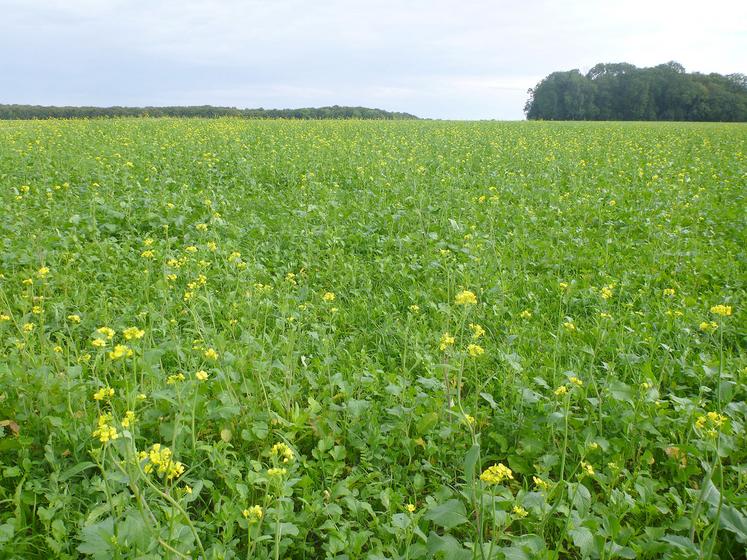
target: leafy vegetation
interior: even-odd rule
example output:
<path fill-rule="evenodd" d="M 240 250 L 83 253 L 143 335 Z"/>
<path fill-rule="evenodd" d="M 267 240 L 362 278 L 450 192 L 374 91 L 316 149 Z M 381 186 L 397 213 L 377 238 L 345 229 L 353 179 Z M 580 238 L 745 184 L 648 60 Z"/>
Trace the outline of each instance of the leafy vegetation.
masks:
<path fill-rule="evenodd" d="M 59 119 L 119 117 L 174 117 L 205 118 L 228 117 L 255 118 L 312 119 L 376 119 L 391 120 L 418 119 L 413 114 L 361 107 L 332 106 L 328 107 L 291 109 L 239 109 L 231 107 L 197 106 L 147 107 L 134 107 L 46 106 L 0 104 L 0 120 Z"/>
<path fill-rule="evenodd" d="M 674 61 L 651 68 L 638 68 L 631 64 L 597 64 L 584 76 L 577 70 L 551 73 L 532 90 L 525 107 L 526 118 L 549 120 L 622 120 L 711 121 L 740 122 L 747 121 L 747 76 L 740 74 L 721 75 L 717 74 L 686 73 L 684 67 Z"/>
<path fill-rule="evenodd" d="M 4 213 L 0 259 L 0 555 L 7 558 L 350 558 L 382 559 L 742 558 L 747 539 L 745 284 L 746 128 L 739 125 L 201 120 L 195 119 L 0 122 L 0 183 Z"/>

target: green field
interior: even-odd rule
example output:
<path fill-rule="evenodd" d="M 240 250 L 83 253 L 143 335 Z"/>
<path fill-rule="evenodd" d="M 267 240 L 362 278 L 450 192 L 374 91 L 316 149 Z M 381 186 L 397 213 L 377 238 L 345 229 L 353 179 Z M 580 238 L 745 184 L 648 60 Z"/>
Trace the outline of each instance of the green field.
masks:
<path fill-rule="evenodd" d="M 747 126 L 718 124 L 385 122 L 381 121 L 116 120 L 0 122 L 0 195 L 3 209 L 0 266 L 0 558 L 411 559 L 742 558 L 747 541 L 747 314 Z"/>

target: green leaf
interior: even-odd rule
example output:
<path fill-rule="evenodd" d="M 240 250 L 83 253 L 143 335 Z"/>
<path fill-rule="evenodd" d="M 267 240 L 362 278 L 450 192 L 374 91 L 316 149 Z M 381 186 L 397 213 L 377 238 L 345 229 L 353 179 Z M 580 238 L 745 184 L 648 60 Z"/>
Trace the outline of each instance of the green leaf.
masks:
<path fill-rule="evenodd" d="M 432 531 L 428 536 L 426 547 L 430 558 L 446 560 L 471 560 L 473 557 L 472 553 L 464 548 L 455 538 L 449 535 L 440 536 Z"/>
<path fill-rule="evenodd" d="M 439 416 L 437 412 L 431 412 L 424 415 L 417 423 L 416 430 L 419 435 L 424 435 L 434 427 L 438 422 Z"/>
<path fill-rule="evenodd" d="M 735 534 L 737 539 L 740 543 L 747 544 L 747 517 L 733 506 L 723 504 L 720 514 L 720 523 L 725 529 Z"/>
<path fill-rule="evenodd" d="M 59 475 L 58 480 L 59 482 L 63 482 L 84 471 L 92 467 L 96 467 L 96 464 L 91 462 L 82 462 L 64 471 Z"/>
<path fill-rule="evenodd" d="M 94 558 L 103 560 L 113 557 L 112 542 L 114 535 L 114 520 L 110 517 L 100 522 L 83 528 L 81 534 L 81 543 L 76 549 L 83 554 L 92 555 Z"/>
<path fill-rule="evenodd" d="M 446 529 L 450 529 L 467 522 L 466 513 L 466 509 L 464 505 L 460 500 L 452 499 L 440 505 L 431 507 L 425 515 L 425 519 L 432 521 L 435 524 Z"/>
<path fill-rule="evenodd" d="M 280 531 L 281 535 L 286 536 L 297 536 L 299 533 L 299 529 L 294 523 L 285 522 L 280 524 Z"/>
<path fill-rule="evenodd" d="M 577 547 L 583 556 L 590 556 L 594 548 L 594 536 L 590 529 L 583 527 L 579 527 L 569 530 L 569 533 L 572 538 L 574 546 Z"/>
<path fill-rule="evenodd" d="M 479 444 L 474 444 L 470 449 L 465 456 L 464 462 L 465 474 L 465 479 L 468 481 L 472 481 L 474 477 L 475 470 L 475 466 L 480 454 L 480 448 Z"/>

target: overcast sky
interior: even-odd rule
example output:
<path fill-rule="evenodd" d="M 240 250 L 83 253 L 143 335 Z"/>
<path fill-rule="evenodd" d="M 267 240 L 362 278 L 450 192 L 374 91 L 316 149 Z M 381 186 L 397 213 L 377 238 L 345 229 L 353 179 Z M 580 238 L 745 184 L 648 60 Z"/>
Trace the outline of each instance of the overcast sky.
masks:
<path fill-rule="evenodd" d="M 521 119 L 527 89 L 551 71 L 578 68 L 585 71 L 598 62 L 629 62 L 643 67 L 676 59 L 692 72 L 747 73 L 747 1 L 633 0 L 618 2 L 599 0 L 552 1 L 422 0 L 363 1 L 347 0 L 0 0 L 0 103 L 59 105 L 178 105 L 199 104 L 275 108 L 332 105 L 358 105 L 410 112 L 423 117 L 463 119 Z"/>

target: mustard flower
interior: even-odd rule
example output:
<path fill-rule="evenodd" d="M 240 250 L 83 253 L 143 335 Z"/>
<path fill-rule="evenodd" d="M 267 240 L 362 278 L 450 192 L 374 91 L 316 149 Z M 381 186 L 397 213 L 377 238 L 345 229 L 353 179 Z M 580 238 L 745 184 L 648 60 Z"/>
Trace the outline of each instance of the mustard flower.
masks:
<path fill-rule="evenodd" d="M 480 346 L 476 344 L 469 344 L 468 347 L 468 354 L 472 357 L 478 357 L 484 354 L 485 350 Z"/>
<path fill-rule="evenodd" d="M 123 358 L 128 358 L 134 355 L 134 351 L 125 345 L 119 344 L 114 347 L 114 349 L 108 353 L 108 357 L 112 360 L 117 360 Z"/>
<path fill-rule="evenodd" d="M 97 401 L 101 401 L 113 397 L 115 393 L 115 389 L 108 387 L 103 387 L 93 394 L 93 398 Z"/>
<path fill-rule="evenodd" d="M 732 307 L 726 305 L 721 304 L 710 307 L 710 310 L 713 314 L 721 316 L 731 316 L 732 312 Z"/>
<path fill-rule="evenodd" d="M 272 448 L 270 452 L 271 456 L 281 458 L 283 463 L 287 463 L 294 460 L 295 457 L 293 452 L 289 446 L 284 443 L 280 442 L 275 444 Z"/>
<path fill-rule="evenodd" d="M 456 295 L 455 300 L 456 305 L 473 305 L 477 303 L 477 299 L 475 294 L 468 290 L 463 290 Z"/>
<path fill-rule="evenodd" d="M 455 338 L 447 332 L 443 334 L 440 340 L 439 347 L 441 351 L 445 351 L 447 348 L 455 343 Z"/>
<path fill-rule="evenodd" d="M 499 484 L 506 480 L 513 480 L 513 474 L 510 468 L 507 467 L 500 462 L 489 467 L 480 475 L 480 479 L 488 484 Z"/>
<path fill-rule="evenodd" d="M 527 517 L 528 513 L 528 511 L 518 504 L 513 506 L 512 511 L 512 512 L 517 518 L 521 519 Z"/>
<path fill-rule="evenodd" d="M 250 524 L 257 522 L 261 520 L 264 514 L 263 509 L 258 505 L 254 505 L 242 511 L 242 515 L 247 519 Z"/>
<path fill-rule="evenodd" d="M 138 327 L 129 327 L 123 331 L 123 335 L 126 340 L 141 339 L 144 335 L 146 331 L 136 328 Z"/>
<path fill-rule="evenodd" d="M 483 327 L 478 324 L 473 323 L 469 323 L 469 327 L 472 331 L 474 339 L 478 339 L 483 336 L 485 335 L 485 331 Z"/>

